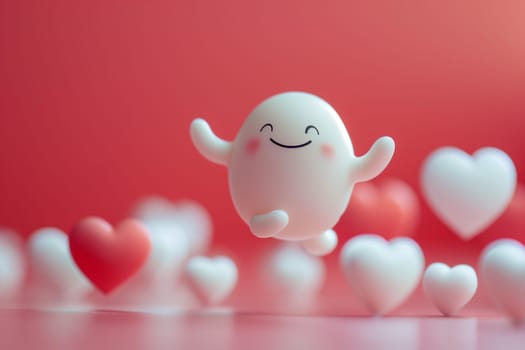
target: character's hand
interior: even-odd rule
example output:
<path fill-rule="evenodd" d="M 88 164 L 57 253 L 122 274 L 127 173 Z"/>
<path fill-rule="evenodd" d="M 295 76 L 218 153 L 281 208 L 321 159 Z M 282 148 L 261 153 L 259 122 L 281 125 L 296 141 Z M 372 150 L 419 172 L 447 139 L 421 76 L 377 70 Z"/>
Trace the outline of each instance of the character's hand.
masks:
<path fill-rule="evenodd" d="M 192 141 L 195 146 L 200 153 L 211 162 L 223 165 L 227 164 L 230 157 L 232 145 L 231 143 L 221 139 L 214 134 L 209 125 L 205 120 L 199 118 L 194 120 L 191 124 L 190 129 L 190 133 Z"/>
<path fill-rule="evenodd" d="M 385 136 L 377 140 L 366 154 L 353 160 L 350 175 L 352 182 L 361 182 L 370 180 L 380 174 L 386 167 L 389 163 L 393 155 L 395 148 L 394 140 L 391 137 Z"/>

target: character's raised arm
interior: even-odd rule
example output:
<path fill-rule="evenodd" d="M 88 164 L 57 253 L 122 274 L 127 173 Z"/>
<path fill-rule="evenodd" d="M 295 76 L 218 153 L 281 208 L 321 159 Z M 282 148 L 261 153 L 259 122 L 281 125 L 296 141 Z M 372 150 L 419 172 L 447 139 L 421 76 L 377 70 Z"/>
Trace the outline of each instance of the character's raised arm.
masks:
<path fill-rule="evenodd" d="M 190 128 L 190 134 L 193 143 L 197 149 L 205 158 L 214 163 L 223 165 L 227 165 L 230 157 L 232 147 L 232 143 L 221 139 L 214 134 L 209 125 L 205 120 L 199 118 L 192 121 Z"/>
<path fill-rule="evenodd" d="M 366 154 L 360 157 L 356 157 L 352 162 L 350 176 L 352 182 L 361 182 L 370 180 L 380 174 L 386 167 L 389 163 L 393 155 L 395 148 L 394 140 L 391 137 L 385 136 L 377 140 Z"/>

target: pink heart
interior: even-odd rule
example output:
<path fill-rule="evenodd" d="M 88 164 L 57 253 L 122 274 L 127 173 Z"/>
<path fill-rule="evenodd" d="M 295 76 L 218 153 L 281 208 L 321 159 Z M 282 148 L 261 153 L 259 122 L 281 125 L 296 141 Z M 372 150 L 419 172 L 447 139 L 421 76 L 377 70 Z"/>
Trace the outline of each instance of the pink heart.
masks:
<path fill-rule="evenodd" d="M 419 202 L 416 194 L 412 188 L 405 182 L 399 179 L 392 178 L 375 184 L 369 182 L 356 185 L 348 208 L 340 220 L 339 227 L 336 231 L 353 235 L 372 232 L 376 233 L 386 238 L 390 238 L 400 236 L 411 236 L 414 232 L 419 220 Z"/>

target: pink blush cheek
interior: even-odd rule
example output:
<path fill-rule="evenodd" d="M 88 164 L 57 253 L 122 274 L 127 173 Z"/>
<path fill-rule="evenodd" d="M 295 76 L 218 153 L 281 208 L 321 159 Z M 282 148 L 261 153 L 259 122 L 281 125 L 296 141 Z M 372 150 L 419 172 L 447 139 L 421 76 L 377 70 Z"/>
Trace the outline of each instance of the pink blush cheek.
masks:
<path fill-rule="evenodd" d="M 246 152 L 253 155 L 254 154 L 259 150 L 261 142 L 260 139 L 256 138 L 253 138 L 248 141 L 245 146 Z"/>
<path fill-rule="evenodd" d="M 327 144 L 322 144 L 321 147 L 321 152 L 323 156 L 329 159 L 331 159 L 333 158 L 335 154 L 335 150 L 334 149 L 331 145 Z"/>

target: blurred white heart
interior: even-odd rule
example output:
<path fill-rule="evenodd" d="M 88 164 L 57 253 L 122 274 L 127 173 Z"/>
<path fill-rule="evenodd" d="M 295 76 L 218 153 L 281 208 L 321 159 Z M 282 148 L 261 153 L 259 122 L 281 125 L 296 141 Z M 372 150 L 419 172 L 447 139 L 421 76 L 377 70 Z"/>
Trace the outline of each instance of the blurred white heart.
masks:
<path fill-rule="evenodd" d="M 182 271 L 183 263 L 189 255 L 189 243 L 186 235 L 179 233 L 180 229 L 176 228 L 170 229 L 160 225 L 156 227 L 150 223 L 147 227 L 152 247 L 151 252 L 146 262 L 139 272 L 138 275 L 143 282 L 149 281 L 154 284 L 165 284 L 170 281 L 175 281 Z"/>
<path fill-rule="evenodd" d="M 33 293 L 33 297 L 41 298 L 47 298 L 51 295 L 59 301 L 65 301 L 69 302 L 78 301 L 89 293 L 93 291 L 93 287 L 81 272 L 73 261 L 69 248 L 67 235 L 59 229 L 55 228 L 41 228 L 33 233 L 28 242 L 28 250 L 31 272 L 31 281 L 30 287 Z"/>
<path fill-rule="evenodd" d="M 482 280 L 483 286 L 495 303 L 507 314 L 516 321 L 525 321 L 525 247 L 518 241 L 507 239 L 502 239 L 492 243 L 486 248 L 482 254 L 480 264 L 480 277 Z"/>
<path fill-rule="evenodd" d="M 389 242 L 380 236 L 367 234 L 350 239 L 343 247 L 340 256 L 340 264 L 350 286 L 357 296 L 372 313 L 380 315 L 388 313 L 405 301 L 416 288 L 420 280 L 424 264 L 424 256 L 418 244 L 412 239 L 403 237 L 393 239 Z"/>
<path fill-rule="evenodd" d="M 449 316 L 455 314 L 465 306 L 473 297 L 477 289 L 477 278 L 475 270 L 471 266 L 463 264 L 455 266 L 451 268 L 447 265 L 443 263 L 432 263 L 426 270 L 423 279 L 423 288 L 426 295 L 430 300 L 444 315 Z"/>
<path fill-rule="evenodd" d="M 12 230 L 5 228 L 0 228 L 0 301 L 4 301 L 9 300 L 15 296 L 20 289 L 24 280 L 25 274 L 25 262 L 23 254 L 23 246 L 21 238 Z"/>
<path fill-rule="evenodd" d="M 512 160 L 507 154 L 496 148 L 489 147 L 480 149 L 471 156 L 459 149 L 450 147 L 443 147 L 430 154 L 423 165 L 421 180 L 421 184 L 424 197 L 437 216 L 463 239 L 468 240 L 481 232 L 497 219 L 503 212 L 511 200 L 516 186 L 516 170 Z"/>
<path fill-rule="evenodd" d="M 293 244 L 287 243 L 278 248 L 264 260 L 262 271 L 265 278 L 265 283 L 271 291 L 279 296 L 278 300 L 282 300 L 287 304 L 298 301 L 302 299 L 310 299 L 318 294 L 324 283 L 326 275 L 326 269 L 323 259 L 305 252 L 301 247 Z"/>
<path fill-rule="evenodd" d="M 218 304 L 228 297 L 236 286 L 238 274 L 237 267 L 234 261 L 228 257 L 224 256 L 219 256 L 212 258 L 201 256 L 197 256 L 190 259 L 186 268 L 186 273 L 190 285 L 199 298 L 207 304 Z"/>
<path fill-rule="evenodd" d="M 140 201 L 133 211 L 133 215 L 153 230 L 162 226 L 162 231 L 173 231 L 173 234 L 184 234 L 189 244 L 189 250 L 191 255 L 202 253 L 206 251 L 210 243 L 213 229 L 210 215 L 204 207 L 195 201 L 189 200 L 181 200 L 173 203 L 165 198 L 157 196 L 151 196 Z"/>

